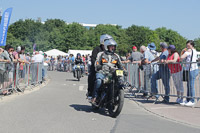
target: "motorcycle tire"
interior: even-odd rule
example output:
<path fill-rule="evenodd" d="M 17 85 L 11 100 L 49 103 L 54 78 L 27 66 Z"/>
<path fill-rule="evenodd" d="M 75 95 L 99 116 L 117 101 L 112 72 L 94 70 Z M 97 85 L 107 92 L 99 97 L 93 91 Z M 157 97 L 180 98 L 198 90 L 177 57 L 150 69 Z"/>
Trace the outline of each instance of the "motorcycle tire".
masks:
<path fill-rule="evenodd" d="M 77 71 L 77 78 L 79 82 L 80 80 L 80 71 Z"/>
<path fill-rule="evenodd" d="M 117 95 L 118 100 L 117 101 L 117 105 L 114 105 L 110 104 L 108 110 L 110 116 L 114 118 L 116 118 L 120 113 L 123 107 L 124 101 L 124 91 L 121 89 L 120 89 Z"/>
<path fill-rule="evenodd" d="M 92 109 L 96 111 L 99 110 L 99 107 L 96 106 L 92 104 Z"/>

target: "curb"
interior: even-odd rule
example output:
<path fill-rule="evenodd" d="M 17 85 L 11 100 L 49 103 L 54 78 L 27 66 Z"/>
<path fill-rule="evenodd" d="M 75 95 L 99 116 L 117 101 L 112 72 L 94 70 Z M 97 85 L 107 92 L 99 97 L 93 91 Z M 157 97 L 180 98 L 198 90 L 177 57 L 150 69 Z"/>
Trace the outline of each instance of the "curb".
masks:
<path fill-rule="evenodd" d="M 29 94 L 31 93 L 39 90 L 47 85 L 48 85 L 48 83 L 52 80 L 49 78 L 43 83 L 38 85 L 33 87 L 34 88 L 30 88 L 30 86 L 27 87 L 24 91 L 25 92 L 16 92 L 10 95 L 1 97 L 0 103 L 1 102 L 5 102 L 11 100 L 12 100 L 17 97 L 20 96 L 24 95 Z"/>
<path fill-rule="evenodd" d="M 151 110 L 147 108 L 141 103 L 137 102 L 134 98 L 128 98 L 128 99 L 133 101 L 134 102 L 140 107 L 144 109 L 146 111 L 156 116 L 170 121 L 181 124 L 192 127 L 200 129 L 200 126 L 194 125 L 190 123 L 188 123 L 184 121 L 177 120 L 172 118 L 170 118 L 164 115 L 162 115 L 158 113 L 156 113 Z"/>

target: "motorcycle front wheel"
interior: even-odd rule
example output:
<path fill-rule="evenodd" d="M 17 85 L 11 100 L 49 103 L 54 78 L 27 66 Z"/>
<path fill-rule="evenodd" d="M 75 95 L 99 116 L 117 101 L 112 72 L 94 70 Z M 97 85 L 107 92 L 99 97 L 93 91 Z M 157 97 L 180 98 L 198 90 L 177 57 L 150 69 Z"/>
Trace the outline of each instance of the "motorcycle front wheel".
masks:
<path fill-rule="evenodd" d="M 77 78 L 79 82 L 80 80 L 80 75 L 81 77 L 80 72 L 80 70 L 78 70 L 77 73 Z"/>
<path fill-rule="evenodd" d="M 124 101 L 124 92 L 121 88 L 118 93 L 115 97 L 114 103 L 111 103 L 109 106 L 108 111 L 110 116 L 114 118 L 116 118 L 120 113 L 123 107 Z"/>

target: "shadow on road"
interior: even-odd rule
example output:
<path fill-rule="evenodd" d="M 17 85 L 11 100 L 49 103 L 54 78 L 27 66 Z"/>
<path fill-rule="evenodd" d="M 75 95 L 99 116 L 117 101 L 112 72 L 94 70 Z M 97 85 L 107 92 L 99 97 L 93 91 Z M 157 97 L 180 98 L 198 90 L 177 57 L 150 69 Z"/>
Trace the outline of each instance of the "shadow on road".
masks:
<path fill-rule="evenodd" d="M 99 115 L 109 116 L 106 110 L 104 109 L 100 109 L 98 110 L 92 109 L 92 107 L 88 105 L 81 105 L 77 104 L 73 104 L 69 106 L 72 107 L 77 111 L 83 111 L 88 113 L 92 113 L 90 112 L 101 114 Z"/>
<path fill-rule="evenodd" d="M 152 104 L 150 103 L 155 104 L 162 104 L 169 105 L 173 105 L 177 106 L 179 104 L 175 102 L 171 102 L 167 103 L 163 101 L 162 102 L 163 98 L 161 101 L 159 99 L 157 102 L 155 98 L 151 99 L 153 98 L 149 98 L 147 101 L 147 98 L 142 96 L 143 95 L 139 95 L 135 96 L 134 94 L 134 96 L 130 94 L 125 94 L 125 98 L 136 101 L 137 102 L 144 104 Z"/>
<path fill-rule="evenodd" d="M 79 81 L 76 79 L 66 79 L 66 81 Z"/>

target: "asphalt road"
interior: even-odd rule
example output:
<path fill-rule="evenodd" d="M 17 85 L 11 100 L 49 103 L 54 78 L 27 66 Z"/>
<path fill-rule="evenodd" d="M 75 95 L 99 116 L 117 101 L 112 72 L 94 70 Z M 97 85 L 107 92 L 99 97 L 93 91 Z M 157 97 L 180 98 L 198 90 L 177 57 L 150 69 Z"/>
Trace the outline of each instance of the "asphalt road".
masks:
<path fill-rule="evenodd" d="M 96 112 L 93 111 L 85 96 L 87 88 L 87 77 L 82 78 L 80 82 L 76 81 L 76 79 L 72 77 L 72 73 L 54 72 L 49 72 L 49 76 L 52 78 L 48 85 L 38 90 L 28 94 L 22 95 L 12 98 L 12 96 L 8 99 L 0 101 L 0 112 L 1 116 L 0 121 L 0 133 L 110 133 L 108 132 L 117 133 L 161 133 L 186 133 L 190 132 L 195 133 L 199 133 L 200 129 L 177 123 L 154 115 L 144 110 L 140 107 L 133 101 L 126 99 L 121 115 L 117 118 L 112 118 L 108 116 L 106 112 L 102 109 Z"/>

